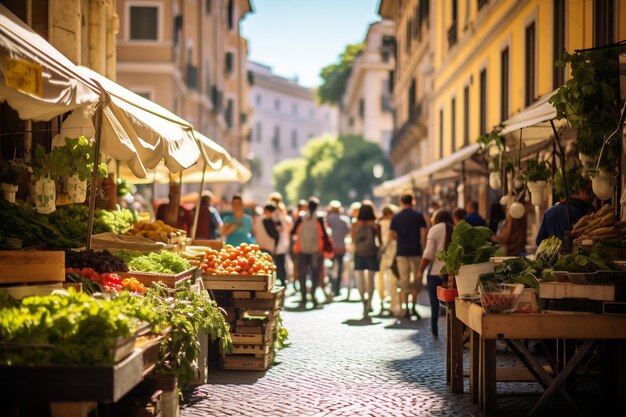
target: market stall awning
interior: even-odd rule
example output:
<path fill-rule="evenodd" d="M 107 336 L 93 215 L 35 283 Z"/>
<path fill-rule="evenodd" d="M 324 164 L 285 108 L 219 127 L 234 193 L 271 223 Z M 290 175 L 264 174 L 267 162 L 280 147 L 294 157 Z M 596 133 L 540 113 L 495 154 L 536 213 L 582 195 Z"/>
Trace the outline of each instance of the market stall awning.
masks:
<path fill-rule="evenodd" d="M 140 96 L 86 67 L 79 67 L 80 72 L 84 77 L 96 81 L 110 95 L 110 100 L 104 105 L 102 152 L 119 160 L 127 162 L 132 172 L 138 177 L 145 177 L 147 169 L 155 168 L 161 160 L 170 171 L 176 173 L 188 168 L 197 162 L 200 156 L 200 151 L 190 123 L 152 101 Z"/>
<path fill-rule="evenodd" d="M 431 181 L 431 176 L 451 170 L 458 164 L 468 159 L 478 152 L 481 147 L 477 144 L 471 144 L 443 158 L 395 179 L 387 181 L 383 183 L 374 189 L 374 195 L 379 197 L 391 195 L 415 187 L 423 187 L 428 185 Z"/>
<path fill-rule="evenodd" d="M 0 3 L 0 102 L 6 101 L 8 105 L 17 111 L 21 119 L 29 119 L 45 121 L 83 105 L 97 100 L 98 96 L 86 81 L 82 79 L 73 63 L 13 14 Z"/>

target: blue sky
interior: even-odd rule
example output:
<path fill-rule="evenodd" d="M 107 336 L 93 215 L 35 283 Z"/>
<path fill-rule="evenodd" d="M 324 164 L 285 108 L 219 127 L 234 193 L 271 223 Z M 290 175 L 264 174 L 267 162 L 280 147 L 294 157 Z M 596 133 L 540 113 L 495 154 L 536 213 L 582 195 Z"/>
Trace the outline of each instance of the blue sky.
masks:
<path fill-rule="evenodd" d="M 321 68 L 336 61 L 347 44 L 359 42 L 364 39 L 369 24 L 381 18 L 376 14 L 380 0 L 251 0 L 255 13 L 247 15 L 241 26 L 242 34 L 249 40 L 249 59 L 272 67 L 274 73 L 290 78 L 298 75 L 300 84 L 309 87 L 317 87 L 321 82 L 319 75 Z"/>

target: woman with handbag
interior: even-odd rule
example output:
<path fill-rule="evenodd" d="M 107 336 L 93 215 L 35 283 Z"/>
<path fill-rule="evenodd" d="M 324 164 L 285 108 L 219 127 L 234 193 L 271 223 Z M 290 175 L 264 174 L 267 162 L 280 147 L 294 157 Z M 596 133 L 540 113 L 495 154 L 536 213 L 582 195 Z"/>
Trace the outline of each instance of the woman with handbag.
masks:
<path fill-rule="evenodd" d="M 366 199 L 361 205 L 358 213 L 357 220 L 352 227 L 352 240 L 354 243 L 355 252 L 354 269 L 357 273 L 358 287 L 363 305 L 363 318 L 368 320 L 371 309 L 371 302 L 374 290 L 374 284 L 375 274 L 379 269 L 378 255 L 379 247 L 379 228 L 377 227 L 375 209 L 373 203 Z"/>

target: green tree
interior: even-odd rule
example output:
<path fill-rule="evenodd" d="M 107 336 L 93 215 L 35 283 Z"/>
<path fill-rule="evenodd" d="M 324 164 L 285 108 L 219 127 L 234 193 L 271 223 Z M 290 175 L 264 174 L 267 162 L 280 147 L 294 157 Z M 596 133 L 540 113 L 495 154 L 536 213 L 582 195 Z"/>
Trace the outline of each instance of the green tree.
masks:
<path fill-rule="evenodd" d="M 392 176 L 392 168 L 391 164 L 377 144 L 367 141 L 359 136 L 345 136 L 337 138 L 327 136 L 310 140 L 302 150 L 302 158 L 287 160 L 277 165 L 274 170 L 274 177 L 276 189 L 285 195 L 290 203 L 294 203 L 299 199 L 314 195 L 324 202 L 336 199 L 346 203 L 350 200 L 358 201 L 363 199 L 372 197 L 372 188 L 376 185 Z M 380 164 L 383 168 L 383 174 L 381 178 L 375 178 L 373 168 Z"/>
<path fill-rule="evenodd" d="M 364 43 L 348 44 L 345 50 L 339 57 L 339 61 L 322 68 L 320 75 L 323 81 L 318 90 L 318 96 L 321 103 L 335 104 L 340 106 L 342 97 L 345 91 L 348 79 L 351 73 L 354 60 L 364 48 Z"/>

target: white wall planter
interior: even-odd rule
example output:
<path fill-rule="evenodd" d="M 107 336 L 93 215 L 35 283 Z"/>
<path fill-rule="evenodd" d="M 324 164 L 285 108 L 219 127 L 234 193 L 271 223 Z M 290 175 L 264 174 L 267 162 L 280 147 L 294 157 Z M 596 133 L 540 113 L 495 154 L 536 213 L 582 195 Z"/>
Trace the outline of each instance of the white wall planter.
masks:
<path fill-rule="evenodd" d="M 5 183 L 1 183 L 0 185 L 0 189 L 3 191 L 5 200 L 11 203 L 15 203 L 15 200 L 16 194 L 18 190 L 18 185 Z"/>
<path fill-rule="evenodd" d="M 73 203 L 82 203 L 86 200 L 87 190 L 87 180 L 80 180 L 78 174 L 74 174 L 67 177 L 66 180 L 66 189 Z"/>
<path fill-rule="evenodd" d="M 613 195 L 614 189 L 613 181 L 613 177 L 610 173 L 603 169 L 599 169 L 599 171 L 592 179 L 592 189 L 595 195 L 601 200 L 606 200 L 610 199 Z"/>
<path fill-rule="evenodd" d="M 459 268 L 459 271 L 455 278 L 458 292 L 460 296 L 470 296 L 476 294 L 479 276 L 479 274 L 493 272 L 494 270 L 494 264 L 491 262 L 485 262 L 483 263 L 464 265 Z"/>
<path fill-rule="evenodd" d="M 501 187 L 500 173 L 498 172 L 491 172 L 489 176 L 489 185 L 491 189 L 495 190 L 499 190 Z"/>
<path fill-rule="evenodd" d="M 35 181 L 32 188 L 32 195 L 35 202 L 36 210 L 38 213 L 47 214 L 54 212 L 56 208 L 55 202 L 56 198 L 56 191 L 55 182 L 49 177 L 44 178 L 40 178 Z"/>
<path fill-rule="evenodd" d="M 547 187 L 547 181 L 543 180 L 539 181 L 528 181 L 527 185 L 529 190 L 531 194 L 531 200 L 532 204 L 536 206 L 541 205 L 542 201 L 543 201 L 544 191 Z"/>

